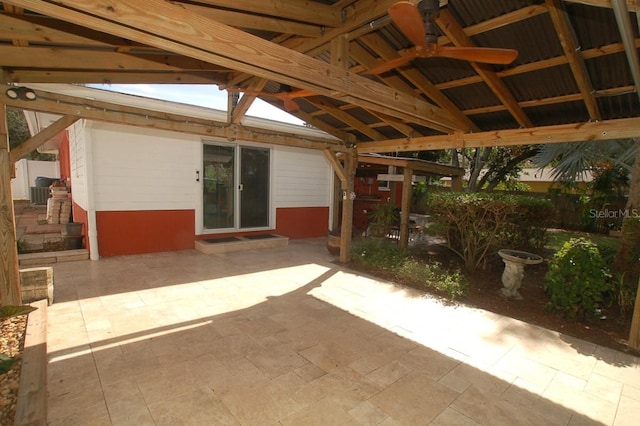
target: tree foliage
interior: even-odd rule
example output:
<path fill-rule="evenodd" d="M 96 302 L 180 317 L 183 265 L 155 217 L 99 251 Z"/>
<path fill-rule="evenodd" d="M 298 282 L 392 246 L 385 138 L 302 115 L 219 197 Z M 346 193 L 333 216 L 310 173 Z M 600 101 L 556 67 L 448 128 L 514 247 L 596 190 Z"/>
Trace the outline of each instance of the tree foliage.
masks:
<path fill-rule="evenodd" d="M 12 107 L 6 107 L 6 113 L 10 148 L 11 150 L 30 138 L 30 134 L 27 123 L 22 110 Z"/>
<path fill-rule="evenodd" d="M 464 261 L 466 269 L 472 271 L 484 266 L 489 259 L 501 248 L 524 249 L 534 249 L 543 245 L 546 227 L 551 216 L 552 206 L 549 201 L 531 197 L 492 193 L 463 193 L 442 192 L 429 194 L 426 209 L 436 227 L 435 231 L 445 236 L 449 248 Z"/>

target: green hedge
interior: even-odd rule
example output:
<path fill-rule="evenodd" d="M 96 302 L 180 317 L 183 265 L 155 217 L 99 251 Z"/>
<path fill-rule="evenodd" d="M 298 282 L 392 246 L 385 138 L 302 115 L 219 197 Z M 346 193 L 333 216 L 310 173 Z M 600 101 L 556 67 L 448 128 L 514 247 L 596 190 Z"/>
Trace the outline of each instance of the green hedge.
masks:
<path fill-rule="evenodd" d="M 426 210 L 429 214 L 434 225 L 431 230 L 442 235 L 447 239 L 449 247 L 462 258 L 468 270 L 474 270 L 485 265 L 500 248 L 506 248 L 524 250 L 536 250 L 542 248 L 545 242 L 546 228 L 552 219 L 553 205 L 549 200 L 519 195 L 495 193 L 468 193 L 440 192 L 430 194 L 426 199 Z"/>

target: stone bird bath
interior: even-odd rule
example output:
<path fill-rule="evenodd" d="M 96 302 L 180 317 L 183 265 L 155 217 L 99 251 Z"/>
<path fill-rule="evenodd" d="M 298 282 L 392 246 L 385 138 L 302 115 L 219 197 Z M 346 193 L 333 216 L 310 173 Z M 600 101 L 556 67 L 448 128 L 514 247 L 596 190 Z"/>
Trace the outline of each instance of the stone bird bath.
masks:
<path fill-rule="evenodd" d="M 497 252 L 505 264 L 505 268 L 502 275 L 502 283 L 504 287 L 500 290 L 503 297 L 519 300 L 523 299 L 519 292 L 524 274 L 524 266 L 538 264 L 544 261 L 542 257 L 535 254 L 522 251 L 506 249 L 502 249 Z"/>

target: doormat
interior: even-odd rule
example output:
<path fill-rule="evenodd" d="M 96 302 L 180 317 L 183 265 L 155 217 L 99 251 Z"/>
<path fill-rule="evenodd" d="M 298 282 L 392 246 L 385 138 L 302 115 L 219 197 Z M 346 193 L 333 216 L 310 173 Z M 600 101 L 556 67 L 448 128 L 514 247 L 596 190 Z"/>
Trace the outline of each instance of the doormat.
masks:
<path fill-rule="evenodd" d="M 251 240 L 265 239 L 272 238 L 278 238 L 278 236 L 277 235 L 269 234 L 260 234 L 258 235 L 248 235 L 244 237 Z"/>
<path fill-rule="evenodd" d="M 228 242 L 241 241 L 239 238 L 233 237 L 230 237 L 226 238 L 208 239 L 204 240 L 205 242 L 213 244 L 218 243 L 224 243 Z"/>

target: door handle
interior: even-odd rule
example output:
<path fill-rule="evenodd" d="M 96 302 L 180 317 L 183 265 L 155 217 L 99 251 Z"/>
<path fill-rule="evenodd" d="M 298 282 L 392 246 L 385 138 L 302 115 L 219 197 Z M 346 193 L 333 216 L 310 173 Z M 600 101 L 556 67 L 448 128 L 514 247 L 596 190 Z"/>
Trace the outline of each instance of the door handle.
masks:
<path fill-rule="evenodd" d="M 241 191 L 243 191 L 243 184 L 239 184 L 238 189 Z"/>

